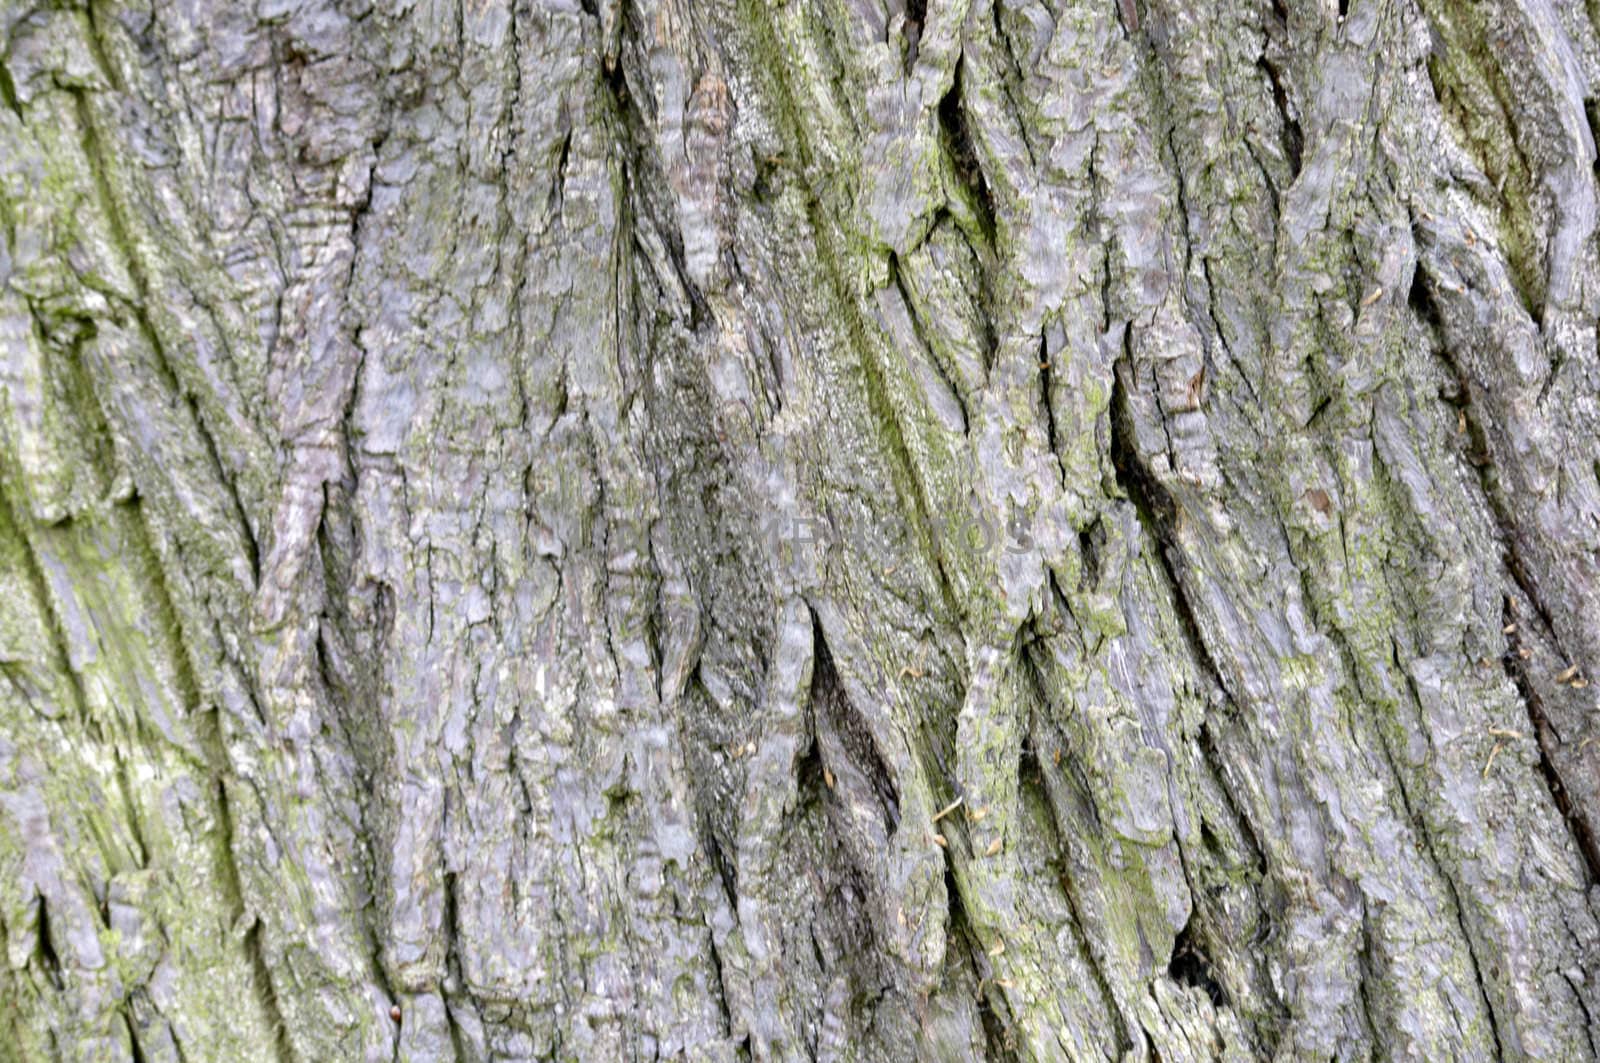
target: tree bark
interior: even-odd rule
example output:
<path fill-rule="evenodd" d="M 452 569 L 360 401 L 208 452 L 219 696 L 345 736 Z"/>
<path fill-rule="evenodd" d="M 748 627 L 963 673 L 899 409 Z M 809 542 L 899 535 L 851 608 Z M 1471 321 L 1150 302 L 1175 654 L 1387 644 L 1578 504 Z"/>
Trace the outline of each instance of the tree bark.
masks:
<path fill-rule="evenodd" d="M 1600 1036 L 1600 552 L 1600 244 L 1596 244 L 1600 6 L 1547 0 L 188 0 L 0 1 L 0 1058 L 11 1060 L 1014 1059 L 1589 1059 Z"/>

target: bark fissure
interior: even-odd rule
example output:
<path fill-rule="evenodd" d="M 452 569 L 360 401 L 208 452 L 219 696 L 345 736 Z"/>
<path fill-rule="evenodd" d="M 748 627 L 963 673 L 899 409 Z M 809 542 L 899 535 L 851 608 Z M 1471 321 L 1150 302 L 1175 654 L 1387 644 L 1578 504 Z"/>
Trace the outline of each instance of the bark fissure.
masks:
<path fill-rule="evenodd" d="M 1574 659 L 1563 647 L 1552 613 L 1542 600 L 1537 584 L 1519 554 L 1517 524 L 1501 488 L 1490 458 L 1488 431 L 1474 396 L 1475 385 L 1451 350 L 1442 330 L 1440 311 L 1419 266 L 1410 292 L 1409 303 L 1434 334 L 1434 351 L 1452 374 L 1461 403 L 1460 414 L 1471 445 L 1480 457 L 1465 456 L 1495 522 L 1503 566 L 1523 598 L 1531 605 L 1545 634 L 1563 660 Z M 1600 882 L 1600 838 L 1582 807 L 1573 802 L 1552 758 L 1552 743 L 1564 743 L 1551 726 L 1539 692 L 1522 653 L 1523 638 L 1513 626 L 1507 637 L 1507 649 L 1501 660 L 1505 673 L 1518 691 L 1539 748 L 1539 773 L 1554 805 L 1560 813 L 1585 864 L 1590 884 Z M 1503 622 L 1509 626 L 1530 622 L 1513 608 L 1514 598 L 1504 597 Z"/>
<path fill-rule="evenodd" d="M 246 905 L 240 875 L 234 859 L 235 832 L 225 782 L 219 781 L 216 785 L 219 848 L 223 880 L 236 915 L 232 933 L 240 935 L 239 940 L 249 959 L 256 1002 L 265 1015 L 273 1037 L 272 1052 L 279 1063 L 296 1063 L 297 1058 L 290 1035 L 290 1029 L 280 1005 L 272 974 L 272 967 L 261 940 L 261 922 L 259 916 Z"/>
<path fill-rule="evenodd" d="M 1553 803 L 1570 829 L 1574 843 L 1584 862 L 1590 884 L 1600 883 L 1600 842 L 1593 825 L 1573 801 L 1552 759 L 1554 744 L 1567 742 L 1553 728 L 1537 688 L 1521 653 L 1522 639 L 1513 631 L 1501 661 L 1505 673 L 1515 686 L 1523 703 L 1539 751 L 1538 770 Z M 1512 598 L 1506 597 L 1505 616 L 1507 625 L 1515 623 L 1517 614 L 1511 607 Z"/>

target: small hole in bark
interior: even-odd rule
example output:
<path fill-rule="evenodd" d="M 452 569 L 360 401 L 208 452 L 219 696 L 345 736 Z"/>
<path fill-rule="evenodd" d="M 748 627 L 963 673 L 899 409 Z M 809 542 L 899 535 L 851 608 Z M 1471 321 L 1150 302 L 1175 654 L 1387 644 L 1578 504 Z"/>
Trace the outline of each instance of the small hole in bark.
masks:
<path fill-rule="evenodd" d="M 1415 268 L 1413 274 L 1412 282 L 1408 294 L 1408 305 L 1426 325 L 1432 328 L 1438 328 L 1442 323 L 1438 308 L 1427 288 L 1422 268 Z"/>
<path fill-rule="evenodd" d="M 1080 586 L 1084 588 L 1092 588 L 1098 585 L 1100 578 L 1100 554 L 1106 542 L 1106 532 L 1098 516 L 1093 523 L 1078 533 L 1080 552 L 1083 564 Z"/>
<path fill-rule="evenodd" d="M 822 762 L 820 746 L 813 740 L 796 763 L 795 772 L 803 802 L 815 797 L 820 800 L 825 799 L 827 793 L 834 789 L 832 773 Z"/>
<path fill-rule="evenodd" d="M 1214 1005 L 1223 1007 L 1227 1002 L 1227 995 L 1220 983 L 1216 980 L 1209 961 L 1192 936 L 1193 918 L 1176 937 L 1168 972 L 1173 980 L 1183 985 L 1200 988 L 1206 993 Z"/>

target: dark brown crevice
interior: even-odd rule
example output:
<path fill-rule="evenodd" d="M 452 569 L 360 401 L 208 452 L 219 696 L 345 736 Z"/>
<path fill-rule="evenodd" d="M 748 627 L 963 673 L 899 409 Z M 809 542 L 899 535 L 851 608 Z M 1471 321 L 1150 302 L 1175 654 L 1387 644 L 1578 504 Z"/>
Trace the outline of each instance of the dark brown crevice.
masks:
<path fill-rule="evenodd" d="M 1050 862 L 1056 865 L 1058 884 L 1075 928 L 1083 962 L 1094 978 L 1094 983 L 1105 1004 L 1119 1053 L 1132 1049 L 1138 1034 L 1137 1020 L 1123 1014 L 1101 956 L 1097 954 L 1094 937 L 1090 931 L 1064 861 L 1068 856 L 1062 824 L 1037 757 L 1039 718 L 1035 712 L 1024 734 L 1017 775 L 1018 793 L 1024 803 L 1031 792 L 1044 812 L 1044 824 L 1050 832 L 1049 845 Z M 1024 650 L 1019 655 L 1018 666 L 1026 677 L 1033 704 L 1040 706 L 1048 705 L 1047 690 L 1038 666 L 1031 653 Z M 1083 783 L 1071 777 L 1072 772 L 1062 772 L 1068 779 L 1065 785 L 1083 788 Z M 1093 802 L 1086 801 L 1090 814 L 1097 815 Z M 1069 768 L 1078 768 L 1075 757 Z"/>
<path fill-rule="evenodd" d="M 906 0 L 905 11 L 907 19 L 920 25 L 925 23 L 927 18 L 927 0 Z"/>
<path fill-rule="evenodd" d="M 1017 1047 L 1015 1034 L 1005 1018 L 990 1003 L 997 995 L 993 989 L 985 989 L 977 994 L 976 1005 L 984 1033 L 987 1059 L 1004 1063 L 1013 1063 L 1021 1058 Z"/>
<path fill-rule="evenodd" d="M 1461 871 L 1458 860 L 1448 864 L 1440 857 L 1433 823 L 1425 813 L 1428 803 L 1414 804 L 1407 775 L 1403 774 L 1385 727 L 1376 726 L 1376 757 L 1385 767 L 1400 805 L 1393 811 L 1414 834 L 1419 851 L 1448 898 L 1459 937 L 1471 966 L 1490 1033 L 1494 1037 L 1497 1058 L 1503 1058 L 1501 1024 L 1479 954 L 1483 946 L 1476 940 L 1457 880 Z M 1353 703 L 1345 705 L 1350 746 L 1372 759 L 1374 749 L 1360 740 L 1362 719 L 1357 716 L 1358 707 L 1384 707 L 1386 698 L 1365 688 L 1359 653 L 1342 625 L 1321 609 L 1310 566 L 1294 555 L 1290 554 L 1302 581 L 1302 599 L 1310 605 L 1312 623 L 1336 646 L 1340 668 L 1354 688 Z M 1395 674 L 1403 677 L 1418 712 L 1422 711 L 1422 696 L 1400 659 L 1399 643 L 1390 638 L 1390 662 Z M 1415 278 L 1407 300 L 1425 322 L 1439 316 L 1425 287 L 1419 288 Z M 1325 375 L 1318 366 L 1318 377 Z"/>
<path fill-rule="evenodd" d="M 942 146 L 951 159 L 957 174 L 966 186 L 986 249 L 992 251 L 996 241 L 996 226 L 994 202 L 967 119 L 962 97 L 965 57 L 958 57 L 951 86 L 940 101 L 937 110 Z"/>
<path fill-rule="evenodd" d="M 649 227 L 666 251 L 678 287 L 687 294 L 689 302 L 689 332 L 698 333 L 713 320 L 706 297 L 689 273 L 681 228 L 675 222 L 661 223 L 660 219 L 673 219 L 676 210 L 671 205 L 671 183 L 664 169 L 651 129 L 655 117 L 645 112 L 646 102 L 631 91 L 628 72 L 632 28 L 626 3 L 619 17 L 619 61 L 600 70 L 600 83 L 611 103 L 612 137 L 620 186 L 627 191 L 619 199 L 618 231 L 627 235 L 621 245 L 629 247 L 647 264 L 653 261 L 636 234 L 644 225 Z M 572 133 L 567 131 L 558 161 L 557 183 L 564 185 Z M 618 264 L 619 288 L 626 266 Z M 619 336 L 627 332 L 619 318 L 617 326 Z"/>
<path fill-rule="evenodd" d="M 715 824 L 702 815 L 702 822 L 699 834 L 706 846 L 708 857 L 721 885 L 724 897 L 732 911 L 737 911 L 738 894 L 737 869 L 735 862 L 729 858 L 725 852 Z"/>
<path fill-rule="evenodd" d="M 1600 883 L 1600 840 L 1584 812 L 1573 800 L 1552 759 L 1553 751 L 1561 741 L 1550 721 L 1542 699 L 1522 655 L 1520 633 L 1513 631 L 1508 636 L 1507 650 L 1502 659 L 1504 669 L 1521 696 L 1539 749 L 1539 770 L 1554 804 L 1566 822 L 1586 866 L 1590 885 Z M 1505 597 L 1502 618 L 1508 627 L 1515 623 L 1517 615 L 1510 597 Z"/>
<path fill-rule="evenodd" d="M 1567 985 L 1572 996 L 1584 1018 L 1584 1031 L 1591 1053 L 1591 1058 L 1600 1058 L 1600 1049 L 1595 1040 L 1595 1025 L 1594 1018 L 1586 1001 L 1584 990 L 1567 972 L 1563 970 L 1562 975 L 1563 980 Z"/>
<path fill-rule="evenodd" d="M 25 575 L 26 585 L 34 600 L 33 604 L 49 637 L 48 652 L 57 671 L 66 678 L 72 694 L 72 706 L 79 719 L 92 728 L 94 722 L 82 677 L 72 663 L 68 636 L 52 595 L 47 577 L 32 537 L 27 534 L 13 509 L 3 483 L 0 483 L 0 540 L 10 537 L 17 545 Z"/>
<path fill-rule="evenodd" d="M 574 131 L 569 127 L 563 136 L 551 182 L 547 212 L 553 218 L 561 213 L 564 201 L 566 173 L 570 158 L 570 150 Z"/>
<path fill-rule="evenodd" d="M 886 382 L 879 352 L 854 294 L 854 288 L 834 241 L 834 232 L 819 189 L 811 188 L 805 198 L 805 214 L 827 290 L 826 295 L 842 321 L 844 331 L 859 361 L 866 405 L 888 448 L 890 484 L 910 519 L 913 538 L 933 566 L 946 616 L 959 617 L 963 611 L 937 539 L 935 517 L 925 481 L 915 460 Z M 795 145 L 801 173 L 812 172 L 811 132 L 801 120 L 772 24 L 763 15 L 752 23 L 759 51 L 773 60 L 767 64 L 768 85 L 788 123 L 787 132 Z"/>
<path fill-rule="evenodd" d="M 1257 59 L 1257 67 L 1266 78 L 1270 87 L 1274 105 L 1280 116 L 1281 121 L 1280 140 L 1284 155 L 1289 165 L 1291 181 L 1301 172 L 1304 143 L 1304 134 L 1299 121 L 1294 117 L 1292 104 L 1277 65 L 1264 54 Z"/>
<path fill-rule="evenodd" d="M 251 923 L 240 941 L 252 971 L 252 985 L 258 1005 L 273 1037 L 275 1053 L 278 1063 L 295 1063 L 296 1058 L 271 974 L 271 969 L 261 942 L 261 922 L 258 914 L 247 909 L 244 899 L 242 881 L 233 854 L 234 825 L 225 782 L 219 780 L 216 787 L 219 830 L 219 856 L 222 874 L 236 927 L 240 921 L 248 919 Z"/>
<path fill-rule="evenodd" d="M 712 932 L 709 928 L 705 931 L 708 961 L 713 977 L 712 994 L 715 1000 L 722 1023 L 722 1035 L 730 1040 L 733 1036 L 733 1022 L 723 970 L 724 962 Z M 751 1035 L 746 1031 L 736 1046 L 740 1058 L 748 1058 L 748 1047 Z M 458 1057 L 465 1062 L 469 1057 L 463 1056 L 458 1049 Z"/>
<path fill-rule="evenodd" d="M 145 1063 L 146 1057 L 137 1032 L 137 1027 L 131 1014 L 124 1010 L 122 1017 L 127 1034 L 131 1063 Z"/>
<path fill-rule="evenodd" d="M 457 886 L 457 873 L 448 871 L 443 875 L 444 897 L 444 928 L 447 942 L 445 960 L 446 969 L 457 984 L 464 987 L 466 983 L 461 971 L 457 946 L 459 937 Z M 461 1063 L 468 1063 L 475 1058 L 475 1053 L 470 1051 L 452 1005 L 449 992 L 441 985 L 439 992 L 441 1006 L 445 1016 L 454 1056 Z M 473 1003 L 469 994 L 464 989 L 463 994 L 469 1004 Z"/>
<path fill-rule="evenodd" d="M 1041 331 L 1038 350 L 1039 368 L 1041 380 L 1041 402 L 1045 422 L 1047 445 L 1051 454 L 1059 456 L 1057 445 L 1057 430 L 1054 407 L 1051 396 L 1052 385 L 1051 378 L 1052 369 L 1048 347 L 1046 331 Z"/>
<path fill-rule="evenodd" d="M 205 447 L 217 480 L 231 500 L 247 552 L 255 585 L 261 581 L 260 547 L 235 480 L 222 460 L 222 453 L 191 392 L 182 383 L 148 312 L 154 288 L 126 225 L 121 204 L 111 181 L 109 161 L 87 89 L 71 88 L 81 145 L 101 212 L 107 222 L 113 242 L 133 284 L 136 302 L 126 303 L 117 292 L 104 292 L 129 310 L 156 359 L 158 370 L 172 394 L 188 408 L 189 418 Z M 86 43 L 98 68 L 116 93 L 123 93 L 121 71 L 107 53 L 94 2 L 86 7 L 87 26 Z"/>
<path fill-rule="evenodd" d="M 1412 312 L 1442 341 L 1441 333 L 1443 326 L 1442 318 L 1437 304 L 1426 285 L 1424 271 L 1419 264 L 1414 269 L 1411 283 L 1408 293 L 1408 305 Z"/>
<path fill-rule="evenodd" d="M 36 936 L 38 944 L 38 954 L 47 976 L 55 989 L 59 991 L 64 988 L 61 972 L 61 963 L 53 942 L 46 898 L 42 894 L 37 896 L 37 923 Z"/>
<path fill-rule="evenodd" d="M 1166 585 L 1167 595 L 1191 656 L 1212 696 L 1195 738 L 1202 756 L 1253 863 L 1255 878 L 1252 889 L 1260 899 L 1261 931 L 1258 942 L 1271 938 L 1274 912 L 1266 897 L 1270 870 L 1267 849 L 1236 794 L 1209 718 L 1213 709 L 1237 713 L 1241 703 L 1234 695 L 1204 637 L 1195 609 L 1173 558 L 1182 554 L 1173 540 L 1173 530 L 1181 519 L 1181 504 L 1140 460 L 1132 440 L 1132 413 L 1127 392 L 1129 364 L 1126 354 L 1115 366 L 1111 407 L 1111 459 L 1117 484 L 1132 503 L 1150 543 L 1150 549 Z M 1181 983 L 1200 987 L 1217 1005 L 1230 1004 L 1231 998 L 1205 952 L 1206 928 L 1193 913 L 1175 944 L 1168 974 Z M 1210 829 L 1202 827 L 1202 841 Z"/>
<path fill-rule="evenodd" d="M 920 50 L 920 37 L 927 18 L 927 0 L 906 0 L 905 6 L 903 67 L 904 73 L 908 76 L 913 72 Z"/>
<path fill-rule="evenodd" d="M 1362 942 L 1357 954 L 1357 964 L 1360 975 L 1357 984 L 1362 1016 L 1367 1036 L 1375 1045 L 1380 1043 L 1380 1028 L 1373 1015 L 1373 1004 L 1368 985 L 1382 977 L 1374 960 L 1372 916 L 1370 907 L 1363 898 L 1362 911 Z M 1459 1025 L 1461 1018 L 1452 1005 L 1452 1011 Z"/>
<path fill-rule="evenodd" d="M 721 1016 L 724 1036 L 731 1037 L 733 1030 L 733 1017 L 729 1002 L 724 973 L 724 959 L 717 944 L 713 930 L 707 925 L 705 932 L 708 962 L 714 979 L 713 995 Z M 737 895 L 731 863 L 724 854 L 713 830 L 706 824 L 700 833 L 719 876 L 730 911 L 737 912 Z"/>
<path fill-rule="evenodd" d="M 1242 837 L 1249 847 L 1258 881 L 1265 880 L 1268 874 L 1267 852 L 1248 817 L 1238 803 L 1233 791 L 1227 784 L 1225 764 L 1209 724 L 1203 721 L 1198 731 L 1197 739 L 1204 762 L 1210 767 L 1229 812 L 1238 826 Z M 1263 903 L 1262 910 L 1264 931 L 1263 940 L 1270 935 L 1273 911 Z M 1202 828 L 1202 838 L 1212 830 L 1208 825 Z"/>
<path fill-rule="evenodd" d="M 0 58 L 0 102 L 20 120 L 24 118 L 14 82 L 4 61 Z"/>
<path fill-rule="evenodd" d="M 1247 1036 L 1266 1057 L 1275 1052 L 1282 1038 L 1282 1027 L 1286 1014 L 1260 1007 L 1260 1002 L 1275 1001 L 1275 994 L 1258 945 L 1271 938 L 1273 912 L 1260 887 L 1260 874 L 1253 880 L 1238 881 L 1233 887 L 1247 891 L 1254 902 L 1253 911 L 1259 918 L 1248 940 L 1218 924 L 1218 917 L 1229 920 L 1229 907 L 1217 894 L 1229 889 L 1211 877 L 1218 868 L 1240 867 L 1234 856 L 1240 851 L 1225 844 L 1217 835 L 1203 805 L 1194 810 L 1199 829 L 1185 838 L 1180 831 L 1172 838 L 1191 903 L 1189 916 L 1173 943 L 1167 974 L 1174 982 L 1204 991 L 1215 1007 L 1231 1009 L 1247 1031 Z M 1214 964 L 1211 955 L 1230 955 L 1243 969 L 1244 995 L 1237 1001 L 1229 991 L 1229 971 Z M 1257 845 L 1247 826 L 1235 828 L 1255 871 L 1263 867 Z M 1218 784 L 1229 815 L 1239 821 L 1232 796 Z"/>
<path fill-rule="evenodd" d="M 1130 38 L 1139 33 L 1141 23 L 1137 4 L 1137 0 L 1116 0 L 1116 13 L 1123 30 L 1125 37 Z"/>
<path fill-rule="evenodd" d="M 1080 556 L 1082 561 L 1081 587 L 1091 589 L 1099 586 L 1101 567 L 1101 555 L 1106 544 L 1107 535 L 1103 516 L 1097 515 L 1091 523 L 1078 531 L 1077 536 Z"/>
<path fill-rule="evenodd" d="M 1496 1047 L 1496 1059 L 1504 1059 L 1500 1024 L 1478 954 L 1479 949 L 1475 942 L 1456 880 L 1439 856 L 1434 841 L 1434 833 L 1427 819 L 1413 805 L 1408 787 L 1388 743 L 1380 732 L 1377 747 L 1395 788 L 1406 823 L 1415 834 L 1420 852 L 1426 855 L 1428 864 L 1448 895 L 1456 927 L 1470 963 L 1479 995 Z M 1413 680 L 1401 663 L 1398 643 L 1391 637 L 1390 643 L 1392 667 L 1404 677 L 1412 699 L 1420 708 L 1422 700 Z M 1340 635 L 1336 641 L 1359 696 L 1365 698 L 1347 641 Z"/>
<path fill-rule="evenodd" d="M 1489 456 L 1487 431 L 1474 401 L 1473 384 L 1449 347 L 1443 331 L 1442 316 L 1420 266 L 1416 269 L 1407 301 L 1435 337 L 1434 351 L 1457 384 L 1456 402 L 1468 431 L 1469 441 L 1479 460 L 1468 457 L 1493 519 L 1502 549 L 1502 561 L 1515 586 L 1533 609 L 1556 651 L 1566 660 L 1573 659 L 1562 647 L 1553 617 L 1538 591 L 1538 585 L 1519 553 L 1516 523 Z M 1553 802 L 1562 815 L 1585 862 L 1591 884 L 1600 882 L 1600 835 L 1571 797 L 1552 758 L 1552 747 L 1559 742 L 1536 687 L 1517 648 L 1521 639 L 1513 634 L 1507 655 L 1503 658 L 1505 670 L 1521 696 L 1540 749 L 1540 771 Z M 1503 619 L 1508 625 L 1515 617 L 1510 597 L 1505 599 Z"/>
<path fill-rule="evenodd" d="M 1596 177 L 1600 181 L 1600 98 L 1594 97 L 1587 97 L 1583 102 L 1583 111 L 1591 136 L 1591 141 L 1595 144 L 1597 149 L 1591 165 Z"/>
<path fill-rule="evenodd" d="M 1455 910 L 1458 923 L 1480 998 L 1483 1003 L 1491 1034 L 1494 1040 L 1496 1060 L 1505 1060 L 1505 1051 L 1500 1029 L 1500 1021 L 1495 1012 L 1483 969 L 1467 929 L 1464 910 L 1453 880 L 1439 867 L 1441 878 L 1448 890 Z M 1426 844 L 1432 855 L 1431 838 Z M 1434 856 L 1434 864 L 1438 867 L 1438 859 Z"/>
<path fill-rule="evenodd" d="M 1171 591 L 1171 599 L 1193 656 L 1206 675 L 1231 704 L 1237 705 L 1204 639 L 1198 621 L 1169 553 L 1173 548 L 1170 529 L 1180 517 L 1181 506 L 1170 490 L 1145 467 L 1136 452 L 1131 439 L 1131 411 L 1127 394 L 1127 359 L 1125 355 L 1114 368 L 1111 407 L 1111 459 L 1117 485 L 1133 504 L 1152 545 L 1152 552 L 1159 562 Z"/>
<path fill-rule="evenodd" d="M 1111 407 L 1111 459 L 1117 485 L 1134 506 L 1169 592 L 1168 596 L 1191 654 L 1221 706 L 1237 712 L 1241 702 L 1232 692 L 1204 638 L 1195 610 L 1171 556 L 1178 549 L 1172 541 L 1172 529 L 1180 518 L 1180 506 L 1169 490 L 1147 469 L 1137 455 L 1131 439 L 1131 411 L 1127 394 L 1127 356 L 1114 368 Z M 1268 872 L 1266 851 L 1254 826 L 1237 803 L 1222 770 L 1223 762 L 1207 721 L 1202 721 L 1199 737 L 1201 748 L 1237 823 L 1254 850 L 1260 875 L 1265 878 Z"/>
<path fill-rule="evenodd" d="M 963 436 L 967 433 L 971 422 L 965 395 L 942 363 L 914 303 L 911 294 L 904 281 L 898 255 L 891 250 L 888 257 L 888 268 L 890 279 L 901 300 L 914 335 L 929 364 L 939 376 L 948 391 L 955 400 L 962 418 L 961 429 Z"/>
<path fill-rule="evenodd" d="M 945 850 L 944 882 L 948 909 L 947 934 L 947 950 L 962 949 L 975 978 L 981 969 L 979 958 L 982 952 L 971 928 L 961 901 L 951 855 Z M 1002 1016 L 990 1006 L 991 993 L 981 980 L 974 995 L 974 1006 L 982 1026 L 989 1060 L 1011 1061 L 1017 1059 L 1014 1040 Z"/>
<path fill-rule="evenodd" d="M 998 2 L 990 3 L 991 24 L 995 42 L 1004 54 L 1008 70 L 999 73 L 1000 89 L 1005 98 L 1007 111 L 1019 119 L 1016 130 L 1021 143 L 1027 155 L 1030 171 L 1037 172 L 1039 165 L 1029 121 L 1023 120 L 1032 108 L 1023 106 L 1017 95 L 1027 87 L 1028 79 L 1011 40 L 1002 20 L 1004 4 Z"/>
<path fill-rule="evenodd" d="M 1448 398 L 1459 410 L 1465 426 L 1470 447 L 1465 456 L 1476 475 L 1502 544 L 1503 560 L 1518 587 L 1537 613 L 1552 641 L 1563 657 L 1571 658 L 1564 648 L 1552 614 L 1539 591 L 1537 582 L 1523 560 L 1518 549 L 1519 535 L 1510 500 L 1506 498 L 1501 479 L 1494 467 L 1489 432 L 1485 419 L 1479 411 L 1474 383 L 1450 347 L 1445 335 L 1442 315 L 1420 265 L 1415 271 L 1407 302 L 1435 337 L 1434 352 L 1456 385 L 1456 393 Z"/>
<path fill-rule="evenodd" d="M 1529 157 L 1526 141 L 1531 131 L 1518 127 L 1517 88 L 1508 77 L 1508 68 L 1488 42 L 1496 36 L 1490 22 L 1471 5 L 1430 0 L 1421 4 L 1434 45 L 1425 61 L 1429 84 L 1448 133 L 1465 150 L 1486 180 L 1461 183 L 1464 190 L 1496 216 L 1500 244 L 1513 289 L 1526 312 L 1536 324 L 1543 320 L 1546 283 L 1543 240 L 1538 234 L 1533 206 L 1540 196 L 1536 166 Z"/>
<path fill-rule="evenodd" d="M 812 695 L 813 712 L 825 716 L 852 761 L 870 783 L 879 802 L 890 835 L 898 829 L 900 818 L 899 797 L 894 779 L 878 749 L 870 728 L 860 711 L 851 701 L 837 672 L 819 620 L 813 613 L 815 648 Z"/>

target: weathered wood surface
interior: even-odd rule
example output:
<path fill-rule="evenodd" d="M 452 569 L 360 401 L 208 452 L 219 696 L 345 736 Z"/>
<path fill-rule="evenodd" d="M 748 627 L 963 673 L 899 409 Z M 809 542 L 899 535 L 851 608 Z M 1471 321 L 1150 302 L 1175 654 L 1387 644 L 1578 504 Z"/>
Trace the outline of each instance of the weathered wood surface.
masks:
<path fill-rule="evenodd" d="M 1599 1009 L 1600 481 L 1596 137 L 1600 7 L 1572 0 L 379 0 L 0 1 L 0 1058 L 25 1060 L 842 1059 L 1593 1059 Z"/>

